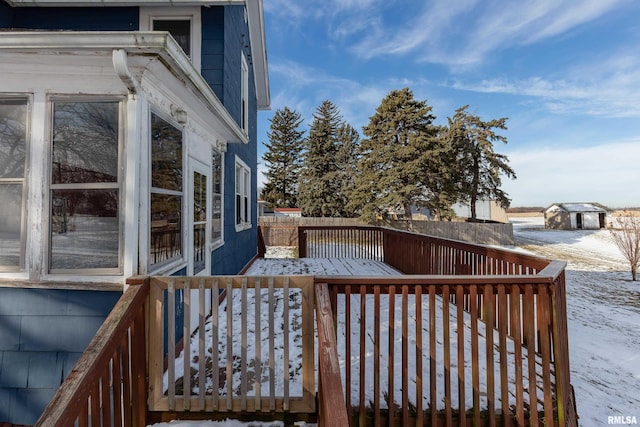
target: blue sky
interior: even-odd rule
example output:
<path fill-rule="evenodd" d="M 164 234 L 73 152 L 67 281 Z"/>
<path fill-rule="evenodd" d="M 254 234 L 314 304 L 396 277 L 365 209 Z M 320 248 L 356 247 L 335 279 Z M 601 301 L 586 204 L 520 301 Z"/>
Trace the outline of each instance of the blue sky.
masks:
<path fill-rule="evenodd" d="M 304 130 L 308 130 L 314 111 L 325 98 L 337 105 L 346 121 L 360 131 L 390 90 L 410 87 L 416 99 L 428 101 L 439 124 L 444 124 L 457 108 L 469 103 L 471 112 L 486 120 L 508 116 L 507 144 L 496 145 L 495 150 L 507 155 L 519 178 L 505 181 L 503 187 L 512 199 L 512 206 L 547 206 L 554 202 L 596 201 L 613 207 L 640 206 L 640 0 L 264 0 L 272 111 L 259 112 L 258 140 L 265 143 L 272 113 L 286 106 L 300 112 L 304 120 Z M 259 144 L 259 157 L 265 146 Z"/>

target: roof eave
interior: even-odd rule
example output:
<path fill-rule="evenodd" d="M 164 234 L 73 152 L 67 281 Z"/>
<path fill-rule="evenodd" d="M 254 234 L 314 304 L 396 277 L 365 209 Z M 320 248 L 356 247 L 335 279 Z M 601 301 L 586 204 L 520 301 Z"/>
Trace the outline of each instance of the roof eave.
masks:
<path fill-rule="evenodd" d="M 10 6 L 29 7 L 45 7 L 49 6 L 68 7 L 95 6 L 176 6 L 203 6 L 226 5 L 245 5 L 247 9 L 248 21 L 249 25 L 254 72 L 256 85 L 257 108 L 263 110 L 270 108 L 270 93 L 266 47 L 266 41 L 264 19 L 263 0 L 102 0 L 98 2 L 94 0 L 5 0 Z"/>
<path fill-rule="evenodd" d="M 174 39 L 165 32 L 112 32 L 36 31 L 34 32 L 3 32 L 0 37 L 0 51 L 33 53 L 42 52 L 89 52 L 103 51 L 107 53 L 119 49 L 126 51 L 128 55 L 157 55 L 171 69 L 178 72 L 181 79 L 189 84 L 202 100 L 210 106 L 209 110 L 220 119 L 227 129 L 228 143 L 237 142 L 248 143 L 248 136 L 239 126 L 202 76 L 195 68 L 189 59 Z"/>

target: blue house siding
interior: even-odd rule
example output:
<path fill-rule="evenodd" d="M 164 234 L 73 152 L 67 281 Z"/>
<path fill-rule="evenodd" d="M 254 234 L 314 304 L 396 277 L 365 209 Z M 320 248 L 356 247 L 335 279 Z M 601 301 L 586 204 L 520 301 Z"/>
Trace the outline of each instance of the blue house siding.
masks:
<path fill-rule="evenodd" d="M 225 6 L 214 8 L 202 9 L 203 31 L 203 46 L 202 73 L 235 121 L 240 125 L 241 119 L 241 52 L 244 52 L 249 64 L 249 99 L 248 144 L 229 144 L 226 155 L 224 184 L 225 188 L 224 216 L 225 222 L 225 245 L 212 253 L 212 274 L 237 274 L 255 255 L 257 251 L 257 168 L 257 120 L 254 76 L 250 61 L 250 49 L 249 30 L 244 18 L 244 6 Z M 237 155 L 251 170 L 252 176 L 251 222 L 254 228 L 237 232 L 235 228 L 235 159 Z"/>
<path fill-rule="evenodd" d="M 35 422 L 62 382 L 66 377 L 120 296 L 121 292 L 107 292 L 39 289 L 0 288 L 0 422 L 31 425 Z"/>
<path fill-rule="evenodd" d="M 224 77 L 225 48 L 224 50 L 225 36 L 224 25 L 225 7 L 218 6 L 216 7 L 205 7 L 201 8 L 202 37 L 201 72 L 202 75 L 219 99 L 224 102 L 224 95 L 223 91 Z"/>
<path fill-rule="evenodd" d="M 87 31 L 134 31 L 139 29 L 139 16 L 138 7 L 75 7 L 59 8 L 45 7 L 41 8 L 25 7 L 13 8 L 12 28 L 42 29 L 53 29 Z"/>

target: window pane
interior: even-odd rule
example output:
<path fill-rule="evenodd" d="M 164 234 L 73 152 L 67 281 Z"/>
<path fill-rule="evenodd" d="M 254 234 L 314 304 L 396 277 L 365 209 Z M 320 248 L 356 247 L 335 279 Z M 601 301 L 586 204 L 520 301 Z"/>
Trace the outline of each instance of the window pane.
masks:
<path fill-rule="evenodd" d="M 191 20 L 155 20 L 153 23 L 153 29 L 156 31 L 165 31 L 169 32 L 186 54 L 191 56 L 190 47 Z"/>
<path fill-rule="evenodd" d="M 117 182 L 118 168 L 118 102 L 95 102 L 65 103 L 59 102 L 54 105 L 53 141 L 52 164 L 52 184 L 79 183 Z"/>
<path fill-rule="evenodd" d="M 21 221 L 22 199 L 22 184 L 0 184 L 0 267 L 18 267 L 20 264 L 21 240 Z"/>
<path fill-rule="evenodd" d="M 207 195 L 206 176 L 197 172 L 194 172 L 194 216 L 193 221 L 196 222 L 206 221 L 206 209 L 207 211 L 206 201 Z"/>
<path fill-rule="evenodd" d="M 152 113 L 151 127 L 152 137 L 152 187 L 178 191 L 182 191 L 182 132 L 170 124 Z"/>
<path fill-rule="evenodd" d="M 212 240 L 219 240 L 222 236 L 222 199 L 220 195 L 214 195 L 212 199 Z"/>
<path fill-rule="evenodd" d="M 242 220 L 242 215 L 241 208 L 242 204 L 241 200 L 241 196 L 240 194 L 236 194 L 236 224 L 241 224 Z"/>
<path fill-rule="evenodd" d="M 151 253 L 150 264 L 154 265 L 175 258 L 182 257 L 182 229 L 181 218 L 182 196 L 158 194 L 151 193 Z"/>
<path fill-rule="evenodd" d="M 52 190 L 51 195 L 52 206 L 51 219 L 51 252 L 50 269 L 84 269 L 119 268 L 119 230 L 118 207 L 118 190 Z"/>
<path fill-rule="evenodd" d="M 26 100 L 0 100 L 0 178 L 24 178 L 25 157 L 26 124 L 27 114 L 27 104 Z"/>
<path fill-rule="evenodd" d="M 206 265 L 205 261 L 206 235 L 206 226 L 205 222 L 200 224 L 195 224 L 193 232 L 194 246 L 194 275 L 204 270 Z"/>
<path fill-rule="evenodd" d="M 213 187 L 212 192 L 215 194 L 222 194 L 222 154 L 213 149 L 212 160 L 212 179 Z"/>

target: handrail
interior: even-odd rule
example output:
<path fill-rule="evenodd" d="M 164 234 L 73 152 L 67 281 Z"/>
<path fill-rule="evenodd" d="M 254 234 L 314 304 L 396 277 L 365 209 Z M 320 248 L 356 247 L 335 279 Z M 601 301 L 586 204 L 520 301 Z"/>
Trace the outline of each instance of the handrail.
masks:
<path fill-rule="evenodd" d="M 369 226 L 298 226 L 299 257 L 330 257 L 367 258 L 380 260 L 406 274 L 461 275 L 535 275 L 551 262 L 538 257 L 488 246 L 471 244 L 464 242 L 383 227 Z"/>
<path fill-rule="evenodd" d="M 348 426 L 349 422 L 342 385 L 334 326 L 333 313 L 331 306 L 329 290 L 326 283 L 320 283 L 315 286 L 318 345 L 318 359 L 319 382 L 318 386 L 319 410 L 319 420 L 322 425 L 328 427 L 341 427 Z"/>
<path fill-rule="evenodd" d="M 73 425 L 77 422 L 79 426 L 86 425 L 91 417 L 91 425 L 103 425 L 134 426 L 146 425 L 146 360 L 145 327 L 145 305 L 149 292 L 149 282 L 145 280 L 139 284 L 130 286 L 119 300 L 55 395 L 35 424 L 38 427 L 49 427 Z"/>

